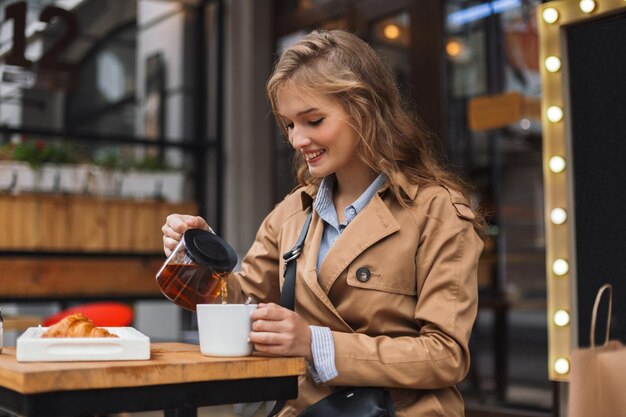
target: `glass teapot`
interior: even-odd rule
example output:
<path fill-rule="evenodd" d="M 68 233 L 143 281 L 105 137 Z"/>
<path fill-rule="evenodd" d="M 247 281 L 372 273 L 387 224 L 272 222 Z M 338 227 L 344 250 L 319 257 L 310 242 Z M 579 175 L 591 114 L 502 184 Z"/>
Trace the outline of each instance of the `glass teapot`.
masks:
<path fill-rule="evenodd" d="M 179 306 L 191 311 L 196 311 L 196 304 L 212 304 L 221 294 L 224 301 L 226 296 L 226 280 L 231 273 L 237 262 L 237 256 L 234 250 L 228 243 L 211 231 L 207 231 L 199 229 L 189 229 L 184 234 L 182 238 L 156 275 L 156 280 L 163 294 L 170 300 Z"/>

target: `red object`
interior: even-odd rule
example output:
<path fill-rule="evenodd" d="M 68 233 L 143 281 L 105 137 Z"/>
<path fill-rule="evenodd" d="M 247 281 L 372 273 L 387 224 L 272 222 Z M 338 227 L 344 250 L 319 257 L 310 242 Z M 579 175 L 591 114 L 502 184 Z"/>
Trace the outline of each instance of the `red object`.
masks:
<path fill-rule="evenodd" d="M 79 312 L 91 319 L 95 326 L 102 327 L 123 327 L 130 326 L 133 321 L 133 309 L 126 304 L 117 302 L 95 302 L 72 307 L 47 317 L 42 324 L 45 328 L 60 321 L 66 317 Z"/>

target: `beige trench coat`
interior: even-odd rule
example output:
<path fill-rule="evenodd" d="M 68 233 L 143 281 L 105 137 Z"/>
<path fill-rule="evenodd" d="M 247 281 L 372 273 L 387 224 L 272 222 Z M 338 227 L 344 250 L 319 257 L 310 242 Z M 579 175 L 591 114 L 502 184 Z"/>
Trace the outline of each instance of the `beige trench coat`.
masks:
<path fill-rule="evenodd" d="M 463 401 L 455 386 L 467 374 L 470 362 L 468 342 L 477 311 L 477 265 L 483 244 L 469 221 L 474 215 L 462 195 L 439 186 L 418 186 L 410 184 L 401 178 L 402 189 L 412 202 L 410 209 L 402 207 L 385 184 L 342 233 L 317 272 L 316 262 L 323 230 L 323 221 L 314 213 L 303 251 L 297 262 L 296 293 L 296 310 L 309 324 L 330 327 L 334 341 L 338 376 L 325 384 L 316 384 L 308 373 L 299 380 L 299 398 L 286 404 L 279 416 L 295 416 L 303 409 L 329 394 L 334 386 L 382 386 L 390 389 L 398 417 L 455 417 L 464 415 Z M 266 217 L 259 230 L 254 243 L 243 261 L 241 270 L 229 282 L 232 301 L 240 301 L 249 295 L 263 302 L 278 302 L 284 265 L 282 254 L 292 248 L 297 239 L 317 188 L 310 186 L 291 193 Z M 357 279 L 356 271 L 363 267 L 371 272 L 366 282 Z"/>

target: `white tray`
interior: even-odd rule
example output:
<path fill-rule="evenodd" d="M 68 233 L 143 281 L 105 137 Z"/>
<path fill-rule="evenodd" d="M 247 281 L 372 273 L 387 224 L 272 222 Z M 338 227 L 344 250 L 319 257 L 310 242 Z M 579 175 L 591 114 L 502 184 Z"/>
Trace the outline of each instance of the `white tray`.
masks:
<path fill-rule="evenodd" d="M 42 338 L 41 335 L 48 329 L 44 327 L 30 327 L 18 338 L 16 345 L 16 358 L 18 362 L 59 361 L 99 361 L 122 360 L 145 360 L 150 359 L 150 339 L 133 327 L 104 327 L 119 338 L 104 338 L 100 337 L 90 338 Z"/>

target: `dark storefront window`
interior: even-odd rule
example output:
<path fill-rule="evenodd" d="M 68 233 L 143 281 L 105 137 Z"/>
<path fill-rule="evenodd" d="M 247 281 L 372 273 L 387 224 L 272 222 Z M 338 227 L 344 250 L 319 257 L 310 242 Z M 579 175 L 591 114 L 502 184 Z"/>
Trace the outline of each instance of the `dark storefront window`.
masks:
<path fill-rule="evenodd" d="M 116 186 L 89 188 L 89 178 L 76 179 L 84 184 L 69 186 L 63 182 L 53 191 L 72 192 L 79 189 L 102 197 L 157 198 L 178 202 L 195 201 L 211 216 L 217 216 L 218 207 L 205 207 L 205 183 L 217 180 L 217 166 L 206 161 L 215 160 L 216 144 L 216 117 L 208 114 L 206 91 L 217 91 L 215 86 L 208 86 L 206 74 L 217 74 L 217 60 L 204 58 L 200 52 L 216 35 L 216 14 L 210 11 L 217 6 L 195 7 L 179 2 L 158 2 L 142 0 L 86 0 L 61 3 L 43 0 L 2 2 L 0 110 L 2 160 L 40 158 L 43 165 L 65 163 L 87 166 L 93 176 L 99 176 L 100 170 L 115 170 Z M 131 171 L 163 171 L 176 178 L 174 182 L 164 180 L 145 185 L 144 192 L 135 192 L 125 185 Z M 24 157 L 14 155 L 13 148 L 20 149 L 34 144 L 66 155 L 57 155 L 56 159 L 44 154 Z M 14 192 L 30 192 L 32 187 L 18 177 Z"/>
<path fill-rule="evenodd" d="M 403 99 L 407 102 L 411 102 L 411 84 L 410 80 L 412 71 L 410 58 L 411 36 L 411 23 L 410 14 L 404 10 L 395 14 L 377 19 L 370 23 L 368 39 L 370 44 L 384 60 L 389 67 L 394 71 L 400 90 L 403 95 Z"/>
<path fill-rule="evenodd" d="M 223 95 L 222 47 L 223 43 L 221 2 L 193 2 L 138 0 L 109 0 L 33 1 L 0 1 L 0 208 L 0 228 L 6 231 L 0 238 L 0 278 L 10 276 L 11 281 L 55 282 L 26 295 L 2 282 L 2 303 L 14 301 L 13 312 L 20 310 L 24 301 L 42 304 L 44 310 L 92 300 L 115 298 L 132 303 L 149 299 L 168 306 L 153 278 L 163 260 L 162 226 L 168 213 L 201 214 L 219 233 L 221 228 L 222 176 L 221 112 Z M 194 323 L 189 312 L 172 313 L 172 317 L 186 316 L 183 324 L 157 330 L 156 340 L 180 340 Z M 13 275 L 13 260 L 24 268 Z M 59 262 L 65 266 L 61 273 L 56 269 Z"/>
<path fill-rule="evenodd" d="M 137 32 L 136 23 L 132 22 L 113 32 L 91 50 L 78 66 L 77 75 L 78 82 L 76 88 L 68 92 L 66 102 L 66 126 L 70 126 L 78 131 L 122 134 L 135 131 L 137 113 L 136 104 L 136 55 L 137 51 L 136 38 Z"/>
<path fill-rule="evenodd" d="M 538 40 L 535 16 L 538 1 L 474 1 L 448 0 L 446 9 L 447 105 L 447 138 L 451 161 L 463 170 L 477 187 L 476 200 L 486 212 L 489 228 L 479 274 L 481 305 L 472 340 L 474 355 L 473 375 L 464 384 L 468 401 L 508 403 L 527 408 L 550 409 L 552 405 L 551 389 L 547 373 L 547 336 L 542 164 L 539 100 L 541 89 L 538 62 Z M 498 126 L 488 126 L 486 118 L 493 109 L 475 106 L 484 97 L 518 100 L 524 104 L 520 116 L 501 121 Z"/>

